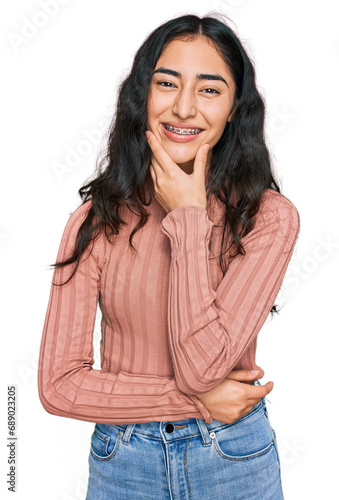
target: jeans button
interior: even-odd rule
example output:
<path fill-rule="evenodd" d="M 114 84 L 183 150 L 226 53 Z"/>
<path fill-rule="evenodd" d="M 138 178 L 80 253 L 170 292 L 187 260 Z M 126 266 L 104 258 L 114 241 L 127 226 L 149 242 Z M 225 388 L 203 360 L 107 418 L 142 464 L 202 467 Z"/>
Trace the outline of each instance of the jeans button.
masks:
<path fill-rule="evenodd" d="M 173 433 L 174 429 L 174 425 L 172 423 L 168 423 L 165 425 L 165 429 L 167 433 Z"/>

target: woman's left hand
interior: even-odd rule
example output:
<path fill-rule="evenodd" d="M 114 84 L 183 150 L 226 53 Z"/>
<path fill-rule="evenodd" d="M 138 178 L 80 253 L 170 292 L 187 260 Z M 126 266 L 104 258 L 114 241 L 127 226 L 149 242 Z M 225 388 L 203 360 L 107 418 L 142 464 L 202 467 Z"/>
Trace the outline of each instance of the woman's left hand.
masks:
<path fill-rule="evenodd" d="M 252 410 L 255 405 L 260 402 L 262 398 L 272 391 L 274 382 L 270 381 L 263 385 L 252 385 L 253 381 L 258 379 L 259 371 L 253 373 L 249 370 L 232 370 L 225 379 L 212 389 L 207 392 L 196 396 L 204 405 L 210 413 L 211 417 L 224 423 L 230 424 L 241 418 L 246 414 Z M 260 377 L 264 376 L 261 368 L 262 373 Z"/>
<path fill-rule="evenodd" d="M 167 213 L 176 208 L 182 206 L 198 206 L 206 208 L 207 204 L 205 181 L 205 172 L 208 154 L 209 145 L 205 144 L 199 148 L 196 155 L 192 174 L 187 174 L 174 162 L 161 145 L 154 134 L 150 131 L 146 133 L 149 145 L 153 153 L 150 168 L 150 172 L 154 183 L 155 197 Z"/>

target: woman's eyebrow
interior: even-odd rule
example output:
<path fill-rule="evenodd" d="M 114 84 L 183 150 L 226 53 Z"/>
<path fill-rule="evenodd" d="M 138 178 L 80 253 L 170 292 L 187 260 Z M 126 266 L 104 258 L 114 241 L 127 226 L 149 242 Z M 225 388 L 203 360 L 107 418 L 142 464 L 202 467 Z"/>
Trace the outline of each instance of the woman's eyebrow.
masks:
<path fill-rule="evenodd" d="M 200 80 L 217 80 L 222 81 L 228 86 L 229 86 L 227 82 L 221 75 L 217 74 L 205 74 L 201 73 L 201 74 L 196 75 L 197 79 Z M 182 78 L 182 74 L 176 71 L 169 69 L 161 67 L 152 72 L 154 73 L 152 74 L 158 73 L 162 73 L 170 75 L 178 78 Z"/>

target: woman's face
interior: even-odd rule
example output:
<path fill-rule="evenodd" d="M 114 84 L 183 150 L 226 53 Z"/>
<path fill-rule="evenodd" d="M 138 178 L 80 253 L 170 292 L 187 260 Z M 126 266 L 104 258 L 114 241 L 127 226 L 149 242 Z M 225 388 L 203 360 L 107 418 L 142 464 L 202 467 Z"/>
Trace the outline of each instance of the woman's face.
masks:
<path fill-rule="evenodd" d="M 212 149 L 221 137 L 227 122 L 231 119 L 230 115 L 235 91 L 235 83 L 229 69 L 209 39 L 201 35 L 193 41 L 174 40 L 165 49 L 158 60 L 153 74 L 148 103 L 148 127 L 156 136 L 165 150 L 178 165 L 187 173 L 192 173 L 194 161 L 198 148 L 207 142 L 210 146 L 208 164 L 211 160 Z"/>

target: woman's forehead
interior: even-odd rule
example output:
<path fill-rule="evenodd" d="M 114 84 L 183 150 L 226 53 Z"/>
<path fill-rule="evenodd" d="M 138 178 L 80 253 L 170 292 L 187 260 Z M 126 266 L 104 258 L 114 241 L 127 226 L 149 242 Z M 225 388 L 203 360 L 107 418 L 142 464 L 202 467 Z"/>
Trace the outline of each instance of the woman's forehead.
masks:
<path fill-rule="evenodd" d="M 232 73 L 217 49 L 213 41 L 204 36 L 198 36 L 194 38 L 179 38 L 172 41 L 167 45 L 161 54 L 156 64 L 155 69 L 165 66 L 169 69 L 176 70 L 180 73 L 187 75 L 199 73 L 224 73 L 228 78 L 232 77 Z"/>
<path fill-rule="evenodd" d="M 159 58 L 165 57 L 171 55 L 171 56 L 175 53 L 177 54 L 187 52 L 195 52 L 197 56 L 201 51 L 212 53 L 219 56 L 222 60 L 220 53 L 217 48 L 215 44 L 212 40 L 207 37 L 203 35 L 198 35 L 194 36 L 187 36 L 176 38 L 168 43 L 163 50 Z"/>

